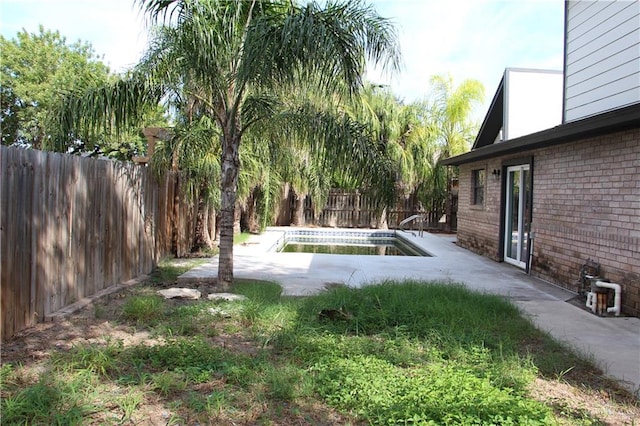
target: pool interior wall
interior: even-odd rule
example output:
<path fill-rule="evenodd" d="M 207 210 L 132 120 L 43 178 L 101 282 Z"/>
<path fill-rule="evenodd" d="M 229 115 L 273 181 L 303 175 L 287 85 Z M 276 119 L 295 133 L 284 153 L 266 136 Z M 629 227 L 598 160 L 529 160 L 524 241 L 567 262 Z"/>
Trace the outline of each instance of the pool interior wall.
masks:
<path fill-rule="evenodd" d="M 432 255 L 423 249 L 414 244 L 402 235 L 402 233 L 394 230 L 373 230 L 369 229 L 349 230 L 339 229 L 333 230 L 321 229 L 293 229 L 285 231 L 281 238 L 278 239 L 270 251 L 281 252 L 285 245 L 289 242 L 298 242 L 322 244 L 339 244 L 362 245 L 389 244 L 397 243 L 407 255 L 418 256 L 431 257 Z"/>

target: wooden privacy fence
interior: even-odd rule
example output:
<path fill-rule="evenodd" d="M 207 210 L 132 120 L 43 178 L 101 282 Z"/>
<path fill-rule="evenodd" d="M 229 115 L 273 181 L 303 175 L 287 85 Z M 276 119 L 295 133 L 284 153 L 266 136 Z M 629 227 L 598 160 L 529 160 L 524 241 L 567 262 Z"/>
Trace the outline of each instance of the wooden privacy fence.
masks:
<path fill-rule="evenodd" d="M 159 183 L 145 166 L 9 147 L 0 146 L 0 335 L 3 340 L 47 317 L 51 314 L 85 297 L 91 296 L 104 289 L 150 272 L 162 256 L 173 254 L 180 257 L 190 252 L 195 232 L 197 205 L 182 192 L 179 173 L 169 173 Z M 414 199 L 401 200 L 382 217 L 366 195 L 355 191 L 333 190 L 323 211 L 316 217 L 309 197 L 304 203 L 305 223 L 318 226 L 341 227 L 383 227 L 396 228 L 402 220 L 414 214 L 423 213 Z M 296 200 L 284 204 L 278 224 L 289 225 Z M 430 222 L 437 224 L 438 218 L 430 218 Z"/>
<path fill-rule="evenodd" d="M 150 272 L 160 257 L 187 246 L 182 229 L 186 230 L 193 226 L 193 214 L 188 209 L 189 203 L 180 203 L 177 175 L 169 175 L 159 184 L 152 176 L 148 168 L 124 163 L 0 146 L 0 245 L 1 335 L 3 340 L 43 319 L 48 315 L 84 297 L 90 296 L 103 289 Z"/>
<path fill-rule="evenodd" d="M 417 200 L 412 198 L 398 200 L 393 209 L 387 209 L 384 214 L 376 209 L 372 200 L 365 194 L 355 191 L 348 191 L 335 189 L 330 191 L 326 204 L 318 214 L 315 213 L 310 197 L 305 198 L 304 209 L 304 218 L 305 224 L 328 227 L 361 228 L 377 228 L 385 226 L 391 229 L 397 229 L 401 221 L 415 214 L 423 214 L 427 216 L 427 221 L 431 229 L 444 228 L 445 224 L 439 222 L 440 218 L 436 217 L 428 211 L 422 209 Z M 406 225 L 404 229 L 415 229 L 419 226 L 415 221 Z M 289 208 L 291 212 L 295 207 L 295 199 L 290 195 Z M 293 213 L 289 213 L 290 220 Z"/>

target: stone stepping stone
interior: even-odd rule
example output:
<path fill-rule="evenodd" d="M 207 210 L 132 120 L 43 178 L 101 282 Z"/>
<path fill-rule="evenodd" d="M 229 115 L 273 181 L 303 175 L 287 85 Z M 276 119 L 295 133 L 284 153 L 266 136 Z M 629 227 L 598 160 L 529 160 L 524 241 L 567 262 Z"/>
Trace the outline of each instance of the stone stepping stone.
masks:
<path fill-rule="evenodd" d="M 193 289 L 183 288 L 172 288 L 164 290 L 158 290 L 157 293 L 168 299 L 178 298 L 183 299 L 196 300 L 201 297 L 201 292 L 197 290 Z"/>

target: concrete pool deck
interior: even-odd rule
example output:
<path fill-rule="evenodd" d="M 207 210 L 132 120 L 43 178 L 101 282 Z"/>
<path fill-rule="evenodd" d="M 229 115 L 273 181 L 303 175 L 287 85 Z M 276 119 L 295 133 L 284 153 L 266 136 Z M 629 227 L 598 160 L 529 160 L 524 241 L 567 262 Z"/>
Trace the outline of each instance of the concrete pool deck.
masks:
<path fill-rule="evenodd" d="M 234 246 L 234 278 L 276 281 L 282 285 L 284 294 L 295 296 L 311 295 L 324 290 L 327 284 L 339 283 L 357 287 L 387 279 L 414 279 L 463 283 L 470 289 L 505 296 L 516 304 L 541 329 L 595 360 L 607 375 L 619 381 L 628 389 L 640 396 L 640 317 L 600 317 L 567 302 L 575 298 L 575 294 L 528 275 L 521 270 L 505 263 L 498 263 L 459 247 L 455 243 L 455 236 L 424 233 L 422 237 L 403 232 L 404 237 L 433 255 L 433 257 L 340 255 L 301 253 L 278 253 L 270 251 L 285 232 L 297 228 L 283 227 L 271 227 L 261 234 L 252 236 L 246 244 Z M 217 276 L 217 256 L 178 277 L 178 284 L 198 282 L 213 282 Z"/>

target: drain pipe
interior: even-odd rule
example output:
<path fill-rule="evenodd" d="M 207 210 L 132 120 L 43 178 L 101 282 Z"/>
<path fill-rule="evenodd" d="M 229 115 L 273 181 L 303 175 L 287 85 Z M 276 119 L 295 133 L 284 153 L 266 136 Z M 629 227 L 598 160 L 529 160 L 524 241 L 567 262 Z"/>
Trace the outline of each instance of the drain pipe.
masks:
<path fill-rule="evenodd" d="M 588 292 L 587 294 L 586 303 L 586 307 L 592 311 L 594 313 L 596 313 L 597 307 L 597 297 L 596 293 L 592 292 Z"/>
<path fill-rule="evenodd" d="M 619 316 L 621 309 L 621 293 L 622 289 L 620 285 L 615 283 L 606 282 L 599 280 L 595 282 L 595 286 L 611 289 L 613 289 L 615 293 L 614 298 L 614 307 L 607 307 L 607 313 L 614 313 L 615 316 Z"/>
<path fill-rule="evenodd" d="M 593 291 L 595 286 L 594 282 L 600 280 L 596 276 L 585 274 L 583 279 L 590 283 L 590 290 L 587 294 L 586 301 L 586 307 L 591 310 L 596 315 L 598 308 L 597 293 Z"/>
<path fill-rule="evenodd" d="M 529 235 L 529 241 L 530 239 L 529 246 L 529 257 L 527 265 L 527 271 L 526 271 L 528 275 L 531 275 L 531 269 L 533 257 L 534 244 L 535 238 L 535 232 L 530 230 Z"/>

